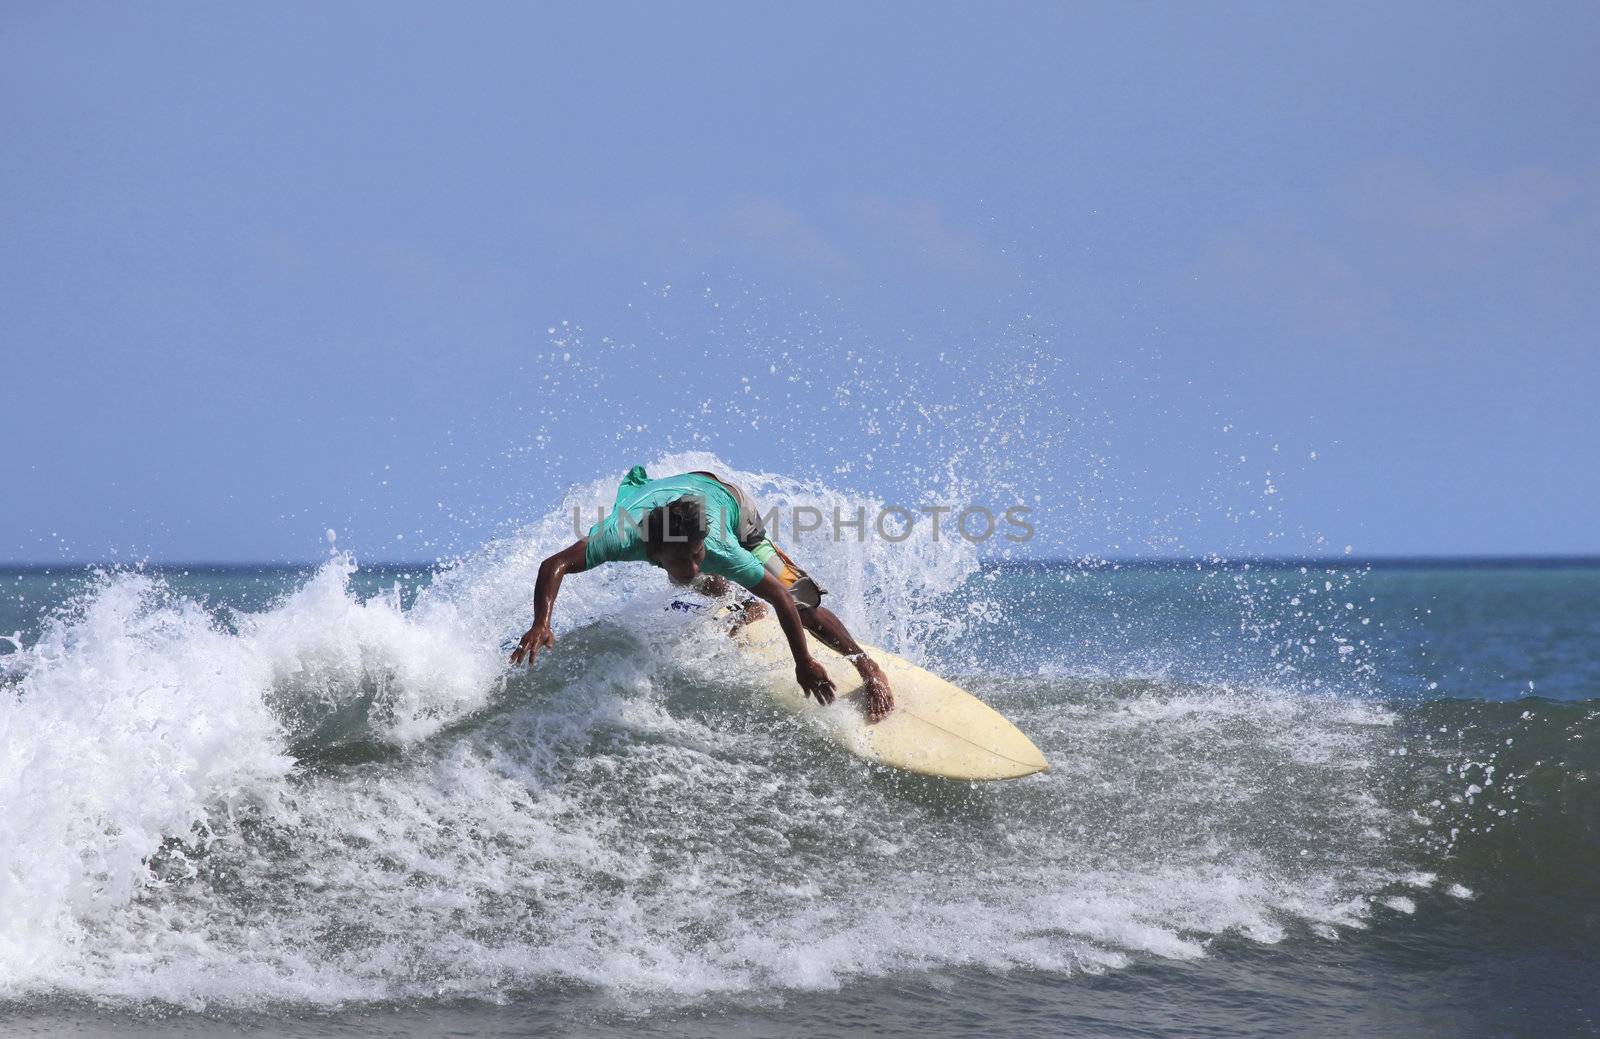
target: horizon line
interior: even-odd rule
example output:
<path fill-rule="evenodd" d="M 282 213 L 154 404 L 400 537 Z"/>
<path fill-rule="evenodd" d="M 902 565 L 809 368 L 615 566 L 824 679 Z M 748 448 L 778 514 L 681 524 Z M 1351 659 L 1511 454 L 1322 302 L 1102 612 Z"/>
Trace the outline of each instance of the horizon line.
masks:
<path fill-rule="evenodd" d="M 1277 568 L 1303 566 L 1383 567 L 1472 565 L 1482 567 L 1569 567 L 1600 566 L 1600 553 L 1488 553 L 1484 554 L 1399 554 L 1300 556 L 1243 555 L 1153 556 L 1109 556 L 1087 555 L 1021 559 L 997 557 L 979 558 L 980 566 L 1073 568 L 1206 566 L 1219 567 L 1246 565 Z M 216 560 L 152 561 L 96 560 L 0 561 L 0 571 L 25 572 L 80 571 L 98 568 L 126 569 L 241 571 L 308 570 L 323 566 L 329 559 L 220 561 Z M 357 561 L 358 569 L 435 569 L 464 557 L 439 560 L 389 560 Z"/>

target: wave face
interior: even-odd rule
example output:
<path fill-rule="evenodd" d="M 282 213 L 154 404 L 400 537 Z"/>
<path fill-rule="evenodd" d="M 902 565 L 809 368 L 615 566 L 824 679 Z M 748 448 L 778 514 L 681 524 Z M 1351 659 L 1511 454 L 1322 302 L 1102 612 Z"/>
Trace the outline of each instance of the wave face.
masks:
<path fill-rule="evenodd" d="M 1361 643 L 1266 620 L 1261 595 L 1238 597 L 1233 639 L 1257 647 L 1208 669 L 1193 638 L 1163 662 L 1144 633 L 1137 662 L 1075 641 L 1043 596 L 1077 603 L 1092 575 L 1044 570 L 1024 577 L 979 567 L 971 547 L 941 541 L 808 543 L 805 557 L 851 625 L 950 674 L 1013 719 L 1055 763 L 1049 774 L 991 787 L 949 784 L 870 768 L 769 704 L 732 645 L 691 616 L 663 609 L 672 590 L 649 568 L 617 566 L 567 580 L 554 648 L 532 672 L 505 669 L 505 650 L 525 626 L 537 562 L 571 537 L 571 508 L 609 500 L 615 477 L 573 490 L 558 512 L 442 572 L 374 591 L 344 555 L 258 602 L 215 575 L 208 594 L 160 574 L 98 574 L 0 661 L 0 998 L 230 1008 L 509 997 L 574 986 L 624 1005 L 668 1005 L 960 968 L 1104 973 L 1141 961 L 1202 961 L 1223 938 L 1266 946 L 1347 939 L 1383 921 L 1420 929 L 1443 906 L 1489 903 L 1503 878 L 1558 848 L 1575 894 L 1593 896 L 1597 818 L 1581 786 L 1594 774 L 1600 714 L 1586 703 L 1431 701 L 1373 695 L 1385 680 Z M 685 455 L 658 460 L 651 471 L 709 467 L 741 479 L 765 503 L 878 504 Z M 1170 596 L 1139 577 L 1111 606 L 1155 617 Z M 1328 670 L 1283 668 L 1283 646 L 1319 633 L 1303 658 L 1328 650 Z M 1207 633 L 1220 597 L 1200 596 Z"/>

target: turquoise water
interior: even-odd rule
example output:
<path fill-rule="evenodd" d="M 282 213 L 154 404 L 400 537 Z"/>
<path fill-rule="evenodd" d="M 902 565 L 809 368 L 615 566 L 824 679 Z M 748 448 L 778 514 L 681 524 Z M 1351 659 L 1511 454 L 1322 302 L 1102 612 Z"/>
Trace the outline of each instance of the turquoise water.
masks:
<path fill-rule="evenodd" d="M 507 673 L 498 661 L 525 619 L 535 553 L 517 544 L 441 574 L 412 567 L 196 568 L 133 572 L 0 570 L 1 747 L 0 1022 L 14 1034 L 507 1034 L 546 1030 L 607 1034 L 1313 1034 L 1554 1035 L 1600 1030 L 1600 750 L 1600 564 L 1076 564 L 967 567 L 946 581 L 872 562 L 861 581 L 831 581 L 850 623 L 963 683 L 1019 723 L 1054 762 L 1046 776 L 971 788 L 871 768 L 768 705 L 726 641 L 661 608 L 671 590 L 644 572 L 566 590 L 556 650 L 532 672 Z"/>

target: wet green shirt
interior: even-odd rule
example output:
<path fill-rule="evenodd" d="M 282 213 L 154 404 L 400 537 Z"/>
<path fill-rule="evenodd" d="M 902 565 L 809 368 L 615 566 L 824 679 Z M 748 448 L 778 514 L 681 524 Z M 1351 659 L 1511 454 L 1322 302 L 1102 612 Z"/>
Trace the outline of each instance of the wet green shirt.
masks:
<path fill-rule="evenodd" d="M 688 473 L 650 481 L 642 465 L 631 468 L 619 487 L 611 515 L 589 529 L 585 557 L 586 570 L 607 562 L 647 561 L 641 526 L 645 513 L 682 497 L 692 497 L 702 501 L 708 526 L 702 572 L 724 577 L 752 590 L 766 572 L 761 561 L 738 543 L 739 507 L 732 494 L 718 481 L 702 474 Z"/>

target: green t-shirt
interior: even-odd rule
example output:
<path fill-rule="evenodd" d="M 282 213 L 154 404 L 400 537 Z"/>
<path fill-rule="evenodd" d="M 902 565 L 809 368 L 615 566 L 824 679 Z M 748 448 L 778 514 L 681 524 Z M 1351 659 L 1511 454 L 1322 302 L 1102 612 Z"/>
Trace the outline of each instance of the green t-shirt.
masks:
<path fill-rule="evenodd" d="M 623 561 L 647 561 L 641 526 L 645 513 L 685 496 L 702 500 L 708 528 L 702 572 L 727 578 L 750 590 L 759 583 L 766 571 L 761 561 L 738 543 L 739 507 L 732 494 L 718 481 L 702 474 L 688 473 L 650 481 L 642 465 L 631 468 L 619 487 L 614 508 L 609 516 L 589 529 L 585 557 L 586 570 L 604 563 Z M 633 522 L 622 518 L 625 513 Z"/>

